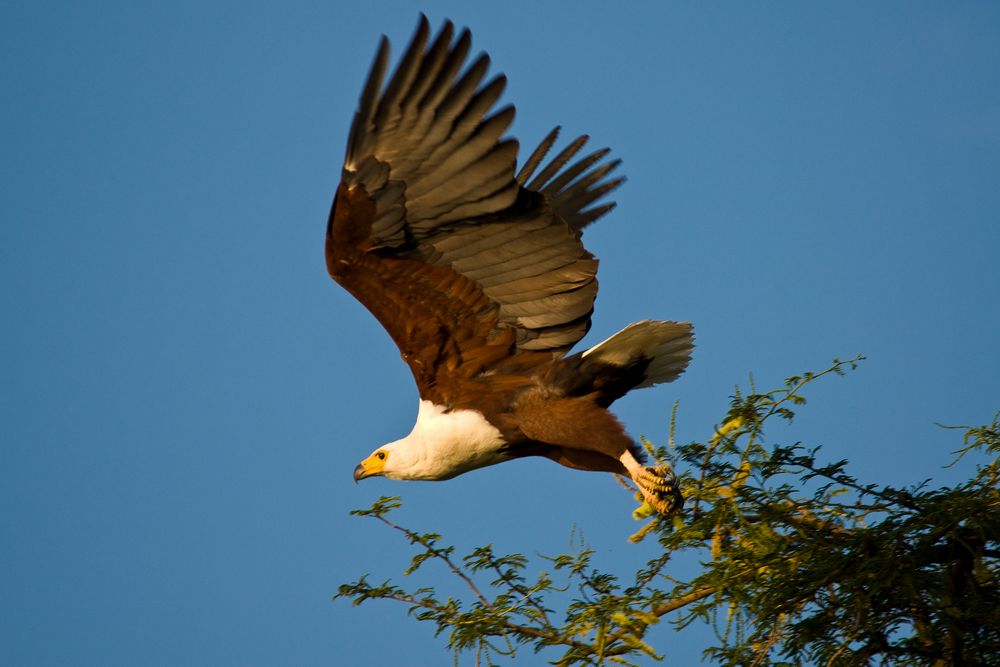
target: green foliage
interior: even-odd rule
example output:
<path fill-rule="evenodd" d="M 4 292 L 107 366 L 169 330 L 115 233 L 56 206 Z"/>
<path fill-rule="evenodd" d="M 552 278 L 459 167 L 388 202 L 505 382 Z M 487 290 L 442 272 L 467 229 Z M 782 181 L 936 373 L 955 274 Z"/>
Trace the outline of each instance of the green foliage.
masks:
<path fill-rule="evenodd" d="M 801 391 L 818 378 L 856 368 L 859 356 L 818 372 L 789 378 L 782 388 L 764 393 L 735 393 L 721 426 L 709 440 L 667 448 L 647 446 L 653 457 L 683 471 L 681 483 L 687 503 L 679 517 L 654 517 L 633 539 L 656 539 L 659 555 L 630 577 L 597 571 L 588 548 L 544 559 L 545 568 L 529 579 L 529 560 L 520 554 L 498 555 L 487 545 L 456 561 L 453 547 L 439 547 L 441 536 L 404 529 L 387 518 L 400 499 L 383 498 L 355 515 L 373 518 L 402 533 L 417 550 L 404 574 L 411 574 L 429 560 L 442 563 L 465 585 L 466 599 L 441 598 L 433 589 L 405 590 L 387 581 L 374 585 L 365 577 L 340 587 L 337 595 L 359 604 L 371 598 L 403 602 L 418 620 L 432 622 L 457 657 L 464 650 L 475 651 L 476 664 L 489 664 L 522 648 L 559 650 L 554 665 L 632 665 L 638 658 L 663 659 L 646 639 L 651 626 L 667 621 L 679 632 L 698 619 L 716 628 L 717 642 L 705 652 L 714 662 L 736 665 L 911 665 L 1000 664 L 1000 490 L 1000 412 L 989 425 L 956 428 L 965 432 L 959 458 L 974 450 L 993 457 L 968 481 L 955 487 L 931 489 L 924 484 L 901 488 L 861 482 L 847 471 L 847 461 L 819 462 L 817 452 L 797 444 L 764 446 L 765 426 L 775 417 L 790 421 L 806 400 Z M 667 564 L 684 555 L 701 562 L 697 576 L 681 581 L 669 575 Z M 546 599 L 572 597 L 558 612 Z"/>

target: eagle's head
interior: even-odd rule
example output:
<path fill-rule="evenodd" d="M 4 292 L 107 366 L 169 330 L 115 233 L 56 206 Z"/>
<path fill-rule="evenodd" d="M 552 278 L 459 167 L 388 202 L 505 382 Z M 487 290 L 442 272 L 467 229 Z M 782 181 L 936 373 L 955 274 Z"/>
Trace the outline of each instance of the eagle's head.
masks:
<path fill-rule="evenodd" d="M 381 446 L 355 467 L 353 475 L 356 482 L 367 477 L 381 476 L 398 480 L 439 480 L 448 479 L 459 473 L 451 471 L 454 456 L 439 458 L 430 449 L 438 450 L 437 443 L 428 443 L 423 439 L 412 434 L 404 438 Z M 461 454 L 461 449 L 455 448 L 452 454 L 457 455 Z"/>
<path fill-rule="evenodd" d="M 444 480 L 474 469 L 498 463 L 509 458 L 502 450 L 504 441 L 499 431 L 485 419 L 482 414 L 471 410 L 449 410 L 422 399 L 413 431 L 405 438 L 380 446 L 354 469 L 354 481 L 374 476 L 381 476 L 402 480 Z"/>
<path fill-rule="evenodd" d="M 385 469 L 389 456 L 389 452 L 384 448 L 379 448 L 368 457 L 358 464 L 354 470 L 353 477 L 356 482 L 367 477 L 385 475 Z"/>

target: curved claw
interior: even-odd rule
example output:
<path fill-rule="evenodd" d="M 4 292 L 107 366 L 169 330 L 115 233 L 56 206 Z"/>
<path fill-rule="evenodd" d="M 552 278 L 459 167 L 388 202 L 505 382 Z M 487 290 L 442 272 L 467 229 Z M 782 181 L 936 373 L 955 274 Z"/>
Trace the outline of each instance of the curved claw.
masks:
<path fill-rule="evenodd" d="M 660 466 L 644 467 L 633 477 L 647 503 L 659 513 L 668 516 L 677 513 L 683 506 L 683 497 L 676 483 L 676 478 L 669 466 Z"/>

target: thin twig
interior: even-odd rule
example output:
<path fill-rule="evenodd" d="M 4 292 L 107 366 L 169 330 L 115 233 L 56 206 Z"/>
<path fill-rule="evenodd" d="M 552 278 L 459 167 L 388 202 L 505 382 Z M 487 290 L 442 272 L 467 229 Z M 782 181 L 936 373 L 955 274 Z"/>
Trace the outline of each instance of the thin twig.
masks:
<path fill-rule="evenodd" d="M 484 605 L 489 606 L 490 602 L 480 591 L 473 581 L 462 570 L 456 566 L 446 553 L 442 550 L 424 545 L 427 550 L 431 555 L 444 561 L 455 575 L 460 577 Z M 414 532 L 400 526 L 382 516 L 377 516 L 378 519 L 390 527 L 403 533 L 415 542 L 420 543 L 420 535 Z"/>

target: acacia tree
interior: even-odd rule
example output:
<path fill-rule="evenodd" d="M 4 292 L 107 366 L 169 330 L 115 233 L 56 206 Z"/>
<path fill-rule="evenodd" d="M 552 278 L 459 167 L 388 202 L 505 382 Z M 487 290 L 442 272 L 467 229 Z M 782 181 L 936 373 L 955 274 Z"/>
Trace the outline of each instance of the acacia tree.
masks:
<path fill-rule="evenodd" d="M 807 386 L 820 378 L 855 368 L 861 356 L 845 361 L 836 360 L 825 371 L 788 378 L 782 388 L 767 392 L 735 393 L 721 427 L 709 441 L 674 445 L 674 409 L 669 447 L 646 446 L 651 456 L 680 470 L 686 506 L 676 517 L 660 517 L 641 506 L 635 515 L 649 521 L 631 540 L 656 539 L 660 554 L 635 574 L 601 572 L 591 565 L 593 552 L 586 548 L 549 558 L 538 574 L 523 554 L 498 555 L 488 544 L 461 558 L 438 536 L 397 525 L 389 516 L 400 505 L 398 497 L 383 497 L 371 507 L 351 514 L 376 520 L 401 533 L 416 550 L 405 575 L 433 560 L 442 563 L 464 586 L 464 598 L 442 597 L 431 588 L 406 589 L 390 581 L 374 584 L 367 575 L 340 587 L 336 597 L 354 601 L 387 600 L 405 604 L 417 620 L 432 623 L 454 653 L 473 651 L 478 666 L 529 647 L 555 656 L 554 665 L 632 664 L 643 657 L 663 659 L 646 638 L 649 628 L 665 619 L 680 631 L 698 619 L 715 624 L 717 643 L 704 651 L 712 661 L 735 665 L 1000 665 L 1000 412 L 986 426 L 952 427 L 964 431 L 959 457 L 976 449 L 988 455 L 971 479 L 954 487 L 931 488 L 925 483 L 903 488 L 862 482 L 847 471 L 847 462 L 820 463 L 817 451 L 797 444 L 764 446 L 765 428 L 776 418 L 791 421 Z M 682 581 L 667 574 L 667 562 L 681 557 L 698 564 L 696 574 Z M 567 604 L 553 604 L 567 589 L 575 593 Z"/>

